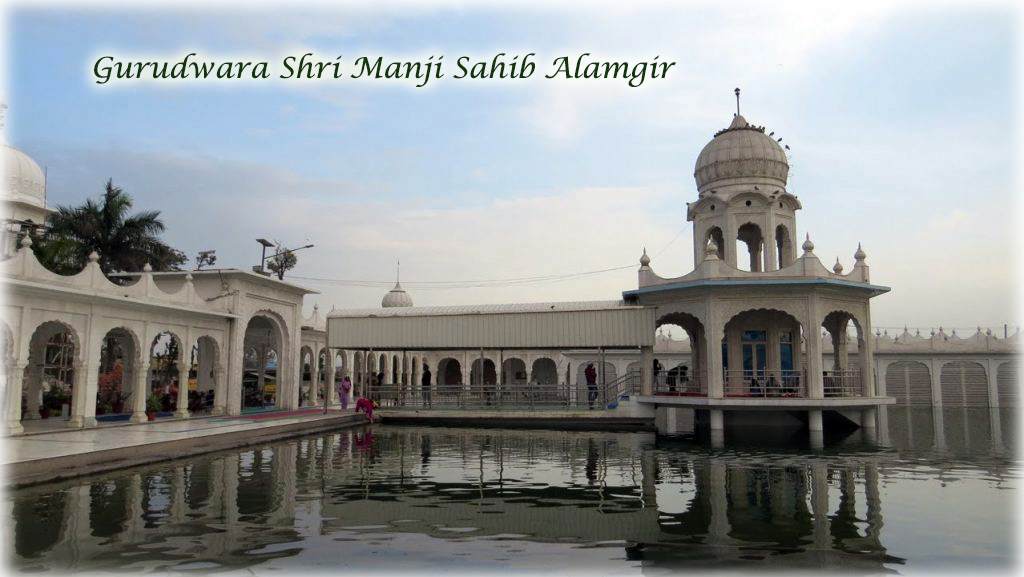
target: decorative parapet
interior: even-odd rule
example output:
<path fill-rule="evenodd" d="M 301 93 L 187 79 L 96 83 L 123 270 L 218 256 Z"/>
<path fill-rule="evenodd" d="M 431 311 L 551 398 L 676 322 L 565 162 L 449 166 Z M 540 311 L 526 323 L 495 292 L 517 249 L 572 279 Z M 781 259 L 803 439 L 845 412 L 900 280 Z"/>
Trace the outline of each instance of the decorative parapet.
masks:
<path fill-rule="evenodd" d="M 876 352 L 893 353 L 979 353 L 983 352 L 1014 353 L 1018 351 L 1020 328 L 1003 338 L 996 336 L 990 329 L 984 330 L 979 326 L 970 337 L 960 338 L 955 329 L 948 333 L 940 326 L 937 331 L 933 330 L 925 337 L 918 329 L 913 334 L 906 328 L 897 336 L 890 336 L 887 331 L 878 331 L 873 335 Z"/>
<path fill-rule="evenodd" d="M 719 258 L 713 240 L 706 248 L 704 258 L 693 271 L 680 277 L 666 278 L 658 276 L 650 265 L 650 260 L 644 252 L 638 276 L 639 284 L 638 288 L 642 288 L 710 279 L 770 279 L 801 278 L 836 279 L 859 283 L 869 283 L 869 268 L 865 262 L 866 256 L 860 246 L 854 256 L 856 262 L 850 273 L 844 274 L 841 264 L 831 270 L 827 269 L 813 252 L 814 246 L 809 237 L 803 244 L 804 253 L 790 265 L 777 270 L 756 272 L 742 270 L 732 266 Z"/>
<path fill-rule="evenodd" d="M 83 294 L 122 299 L 129 299 L 196 309 L 205 309 L 217 313 L 227 312 L 228 303 L 222 299 L 209 302 L 196 292 L 191 273 L 186 275 L 182 286 L 176 292 L 167 292 L 160 288 L 154 280 L 151 266 L 147 264 L 136 282 L 129 284 L 115 284 L 104 274 L 99 264 L 99 255 L 94 252 L 89 255 L 88 261 L 82 271 L 72 275 L 62 275 L 52 272 L 39 262 L 31 248 L 32 242 L 30 236 L 24 236 L 16 253 L 12 258 L 0 262 L 0 277 L 14 281 L 65 289 Z"/>
<path fill-rule="evenodd" d="M 922 336 L 918 330 L 913 335 L 906 329 L 900 334 L 894 337 L 883 331 L 871 336 L 874 340 L 874 354 L 985 354 L 989 353 L 1004 354 L 1017 354 L 1020 337 L 1020 329 L 1004 338 L 998 337 L 990 329 L 986 330 L 978 327 L 975 333 L 968 337 L 961 338 L 953 331 L 948 334 L 941 328 L 928 336 Z M 666 336 L 658 335 L 656 342 L 656 352 L 691 353 L 690 341 L 686 339 L 672 339 Z M 833 354 L 833 347 L 831 338 L 822 338 L 821 346 L 823 354 Z M 856 353 L 858 349 L 857 338 L 849 338 L 847 344 L 849 353 Z"/>

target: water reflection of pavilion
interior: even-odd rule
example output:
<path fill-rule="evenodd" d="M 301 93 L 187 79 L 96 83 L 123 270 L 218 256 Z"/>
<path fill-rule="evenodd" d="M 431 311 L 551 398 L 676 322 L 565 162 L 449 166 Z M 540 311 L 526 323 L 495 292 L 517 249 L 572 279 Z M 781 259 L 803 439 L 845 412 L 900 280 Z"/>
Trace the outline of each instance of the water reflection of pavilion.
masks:
<path fill-rule="evenodd" d="M 232 566 L 251 566 L 270 558 L 297 555 L 304 538 L 370 528 L 377 532 L 413 532 L 444 540 L 510 536 L 531 541 L 577 543 L 620 542 L 628 557 L 665 565 L 730 566 L 757 558 L 757 564 L 885 570 L 884 564 L 900 561 L 886 556 L 879 480 L 894 452 L 872 450 L 780 455 L 721 455 L 701 446 L 655 447 L 653 435 L 409 428 L 379 429 L 371 441 L 357 432 L 347 431 L 236 453 L 223 453 L 156 467 L 139 468 L 104 477 L 16 491 L 8 501 L 9 529 L 16 567 L 165 569 L 187 559 Z M 894 410 L 891 420 L 896 449 L 934 451 L 934 438 L 921 430 L 935 425 L 916 414 L 906 424 Z M 963 431 L 987 430 L 986 414 L 968 413 Z M 997 459 L 989 466 L 995 475 L 1007 473 Z M 973 436 L 969 449 L 976 449 L 983 436 Z"/>

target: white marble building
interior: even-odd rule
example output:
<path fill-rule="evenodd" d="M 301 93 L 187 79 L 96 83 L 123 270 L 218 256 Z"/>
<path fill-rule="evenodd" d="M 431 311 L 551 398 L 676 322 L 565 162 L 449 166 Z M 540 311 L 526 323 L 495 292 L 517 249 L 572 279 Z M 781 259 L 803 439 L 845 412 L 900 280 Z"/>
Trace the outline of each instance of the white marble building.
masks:
<path fill-rule="evenodd" d="M 789 399 L 853 399 L 873 411 L 872 399 L 894 398 L 897 404 L 1010 406 L 1017 400 L 1017 335 L 999 337 L 983 330 L 965 339 L 941 330 L 932 336 L 872 334 L 869 299 L 888 289 L 871 283 L 865 252 L 858 246 L 849 273 L 838 263 L 830 270 L 821 264 L 808 237 L 797 254 L 796 213 L 803 206 L 786 188 L 788 165 L 783 148 L 739 115 L 701 151 L 695 169 L 698 196 L 687 208 L 687 219 L 693 223 L 695 270 L 679 278 L 658 277 L 646 253 L 640 259 L 637 288 L 623 292 L 623 303 L 655 308 L 659 325 L 679 325 L 689 337 L 685 341 L 652 335 L 652 345 L 636 350 L 531 349 L 494 351 L 329 350 L 326 315 L 314 307 L 312 317 L 303 317 L 303 299 L 316 291 L 240 269 L 142 273 L 108 278 L 101 271 L 95 253 L 81 272 L 65 277 L 45 269 L 32 253 L 33 238 L 52 210 L 45 205 L 45 174 L 31 158 L 12 147 L 4 146 L 5 187 L 3 251 L 0 272 L 5 296 L 0 320 L 5 431 L 15 435 L 45 422 L 86 428 L 106 420 L 145 421 L 153 411 L 164 418 L 188 418 L 197 414 L 241 414 L 243 410 L 290 409 L 336 401 L 333 382 L 350 375 L 360 395 L 380 372 L 386 384 L 418 389 L 424 365 L 432 371 L 431 386 L 487 384 L 515 386 L 530 383 L 584 387 L 586 364 L 596 363 L 604 383 L 617 382 L 661 403 L 738 402 L 752 396 L 767 402 Z M 382 299 L 382 307 L 413 307 L 413 297 L 398 284 Z M 657 359 L 663 371 L 647 380 L 643 375 Z M 712 426 L 721 426 L 721 408 L 711 407 Z M 159 408 L 146 406 L 152 396 Z"/>

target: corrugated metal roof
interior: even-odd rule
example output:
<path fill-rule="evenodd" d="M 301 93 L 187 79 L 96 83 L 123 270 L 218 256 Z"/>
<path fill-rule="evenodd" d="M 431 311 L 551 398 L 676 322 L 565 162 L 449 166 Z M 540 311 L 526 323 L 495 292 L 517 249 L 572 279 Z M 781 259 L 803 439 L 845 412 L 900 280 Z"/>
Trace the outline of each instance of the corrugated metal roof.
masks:
<path fill-rule="evenodd" d="M 328 346 L 346 349 L 417 350 L 527 348 L 634 348 L 642 346 L 653 346 L 655 334 L 655 309 L 625 304 L 621 301 L 587 301 L 574 302 L 389 308 L 334 311 L 328 315 Z"/>
<path fill-rule="evenodd" d="M 328 318 L 389 317 L 443 316 L 482 314 L 504 314 L 573 311 L 615 310 L 627 308 L 636 308 L 636 305 L 631 305 L 619 300 L 607 301 L 577 301 L 555 302 L 463 305 L 411 307 L 352 309 L 334 310 L 327 314 Z"/>

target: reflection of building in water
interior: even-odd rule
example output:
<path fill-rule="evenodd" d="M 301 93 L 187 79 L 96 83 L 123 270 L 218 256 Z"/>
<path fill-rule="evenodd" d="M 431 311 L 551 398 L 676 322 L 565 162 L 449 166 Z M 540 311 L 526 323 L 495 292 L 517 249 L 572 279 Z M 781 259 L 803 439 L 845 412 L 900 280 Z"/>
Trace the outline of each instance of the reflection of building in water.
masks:
<path fill-rule="evenodd" d="M 695 562 L 704 565 L 732 566 L 740 556 L 793 566 L 880 569 L 885 558 L 877 471 L 887 458 L 884 453 L 845 454 L 842 464 L 794 455 L 764 463 L 756 454 L 730 461 L 715 458 L 697 446 L 656 451 L 651 434 L 526 433 L 404 428 L 378 431 L 370 445 L 360 442 L 364 433 L 349 431 L 257 449 L 196 459 L 172 466 L 142 468 L 94 481 L 33 488 L 14 493 L 10 511 L 16 567 L 111 569 L 128 559 L 134 569 L 170 567 L 185 558 L 241 568 L 273 557 L 297 554 L 302 538 L 359 531 L 358 527 L 375 527 L 374 531 L 418 533 L 441 539 L 511 535 L 530 541 L 584 543 L 623 542 L 629 556 L 665 564 Z M 863 494 L 866 518 L 857 519 L 858 497 Z"/>

